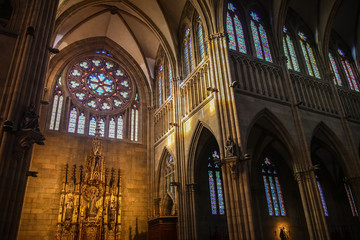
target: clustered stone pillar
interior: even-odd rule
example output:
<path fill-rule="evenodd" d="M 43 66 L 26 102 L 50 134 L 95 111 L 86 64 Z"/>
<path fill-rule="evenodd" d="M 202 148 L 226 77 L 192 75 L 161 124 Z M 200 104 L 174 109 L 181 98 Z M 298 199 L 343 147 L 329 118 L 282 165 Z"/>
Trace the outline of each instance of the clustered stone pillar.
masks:
<path fill-rule="evenodd" d="M 250 187 L 248 177 L 248 173 L 246 169 L 246 164 L 242 157 L 240 132 L 238 124 L 234 93 L 230 83 L 230 73 L 229 58 L 227 52 L 227 48 L 226 37 L 224 33 L 218 33 L 210 35 L 210 55 L 212 82 L 216 89 L 214 101 L 220 122 L 221 135 L 223 140 L 219 145 L 220 149 L 225 149 L 222 151 L 222 159 L 224 159 L 224 163 L 222 167 L 227 220 L 229 235 L 229 239 L 233 240 L 244 239 L 255 239 L 253 216 L 249 194 Z M 228 141 L 233 141 L 233 148 L 229 154 Z"/>
<path fill-rule="evenodd" d="M 38 0 L 29 1 L 25 0 L 17 0 L 12 2 L 14 3 L 14 10 L 9 24 L 17 34 L 16 42 L 11 63 L 4 87 L 1 91 L 0 113 L 3 120 L 1 123 L 0 134 L 0 231 L 1 239 L 16 239 L 24 196 L 32 151 L 32 145 L 35 143 L 43 144 L 43 137 L 38 126 L 38 111 L 46 74 L 49 56 L 49 47 L 54 26 L 58 1 Z"/>

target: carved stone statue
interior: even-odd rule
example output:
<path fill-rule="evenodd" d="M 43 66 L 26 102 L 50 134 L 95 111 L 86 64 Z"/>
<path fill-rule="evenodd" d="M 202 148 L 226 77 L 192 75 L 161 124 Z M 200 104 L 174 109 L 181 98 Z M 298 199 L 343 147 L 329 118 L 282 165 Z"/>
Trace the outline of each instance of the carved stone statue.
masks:
<path fill-rule="evenodd" d="M 290 238 L 288 234 L 288 231 L 284 228 L 286 227 L 281 227 L 280 230 L 280 239 L 283 240 L 290 240 Z"/>
<path fill-rule="evenodd" d="M 226 157 L 230 157 L 234 156 L 234 143 L 230 135 L 227 138 L 226 142 L 225 143 Z"/>
<path fill-rule="evenodd" d="M 69 195 L 68 199 L 65 204 L 65 219 L 67 220 L 71 220 L 72 215 L 73 211 L 73 205 L 74 207 L 73 199 L 72 195 Z"/>
<path fill-rule="evenodd" d="M 35 106 L 34 104 L 30 104 L 30 106 L 25 109 L 23 120 L 20 126 L 22 130 L 31 130 L 40 131 L 39 127 L 39 123 L 38 119 L 39 117 L 35 111 Z"/>

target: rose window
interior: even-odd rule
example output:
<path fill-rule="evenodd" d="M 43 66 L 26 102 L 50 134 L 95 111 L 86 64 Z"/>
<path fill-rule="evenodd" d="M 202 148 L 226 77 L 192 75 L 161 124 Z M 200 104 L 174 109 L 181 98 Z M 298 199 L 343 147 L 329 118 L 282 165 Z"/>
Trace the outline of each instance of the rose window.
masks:
<path fill-rule="evenodd" d="M 132 101 L 134 97 L 132 83 L 123 69 L 119 65 L 109 58 L 96 56 L 97 57 L 91 57 L 85 58 L 73 65 L 68 72 L 67 77 L 68 82 L 67 86 L 73 98 L 75 99 L 77 103 L 91 109 L 92 111 L 105 113 L 108 112 L 119 112 L 125 109 Z"/>

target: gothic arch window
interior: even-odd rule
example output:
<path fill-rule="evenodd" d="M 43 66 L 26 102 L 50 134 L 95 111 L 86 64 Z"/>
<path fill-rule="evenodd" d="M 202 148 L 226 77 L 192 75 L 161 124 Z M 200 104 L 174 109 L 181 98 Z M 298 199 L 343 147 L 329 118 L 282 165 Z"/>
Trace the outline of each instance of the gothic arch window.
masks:
<path fill-rule="evenodd" d="M 339 86 L 342 86 L 342 82 L 337 65 L 333 56 L 331 52 L 328 53 L 330 54 L 328 54 L 331 66 L 331 69 L 334 75 L 334 83 Z"/>
<path fill-rule="evenodd" d="M 64 69 L 55 86 L 54 90 L 49 129 L 57 131 L 65 130 L 70 133 L 85 135 L 94 136 L 96 127 L 99 123 L 101 136 L 110 139 L 123 139 L 127 137 L 132 141 L 139 141 L 139 110 L 140 102 L 136 87 L 132 80 L 123 68 L 111 54 L 106 51 L 102 50 L 93 53 L 78 59 Z M 64 129 L 61 129 L 60 123 L 61 119 L 66 120 L 64 123 Z"/>
<path fill-rule="evenodd" d="M 244 32 L 237 10 L 234 5 L 233 3 L 228 3 L 227 13 L 226 18 L 226 26 L 228 37 L 228 42 L 230 51 L 231 50 L 238 51 L 245 54 L 247 53 L 245 41 Z"/>
<path fill-rule="evenodd" d="M 269 216 L 286 216 L 286 212 L 280 183 L 278 175 L 278 172 L 275 165 L 271 160 L 269 157 L 265 157 L 262 163 L 262 176 L 264 184 L 265 194 L 267 202 Z"/>
<path fill-rule="evenodd" d="M 193 69 L 193 63 L 192 44 L 192 40 L 191 35 L 190 28 L 188 28 L 185 30 L 184 37 L 183 45 L 184 57 L 184 70 L 185 76 L 189 75 Z"/>
<path fill-rule="evenodd" d="M 287 58 L 287 68 L 295 71 L 300 72 L 300 70 L 297 58 L 296 53 L 293 42 L 289 34 L 288 30 L 284 25 L 283 30 L 283 46 L 285 55 Z"/>
<path fill-rule="evenodd" d="M 252 11 L 250 14 L 251 19 L 250 20 L 251 34 L 252 32 L 253 41 L 256 53 L 256 56 L 260 59 L 267 60 L 265 61 L 272 62 L 272 58 L 268 39 L 266 31 L 264 27 L 258 14 Z"/>
<path fill-rule="evenodd" d="M 157 57 L 155 69 L 156 92 L 157 106 L 160 107 L 162 106 L 164 102 L 168 101 L 171 97 L 172 89 L 172 82 L 173 78 L 172 73 L 171 66 L 163 50 L 161 49 L 160 49 Z"/>
<path fill-rule="evenodd" d="M 355 77 L 355 73 L 350 63 L 345 55 L 345 54 L 341 49 L 337 49 L 338 54 L 342 68 L 344 72 L 348 83 L 351 90 L 353 90 L 359 92 L 358 82 L 356 81 Z"/>
<path fill-rule="evenodd" d="M 175 169 L 174 162 L 172 156 L 169 156 L 166 162 L 166 165 L 164 170 L 165 172 L 164 176 L 165 180 L 165 189 L 167 194 L 169 194 L 174 200 L 175 194 L 175 188 L 173 184 L 174 181 L 175 183 Z"/>
<path fill-rule="evenodd" d="M 196 20 L 194 24 L 195 24 L 196 33 L 197 51 L 198 57 L 197 55 L 198 63 L 199 63 L 203 60 L 207 54 L 207 48 L 205 42 L 205 38 L 203 26 L 200 16 L 195 17 Z"/>
<path fill-rule="evenodd" d="M 302 52 L 308 72 L 308 74 L 317 78 L 320 78 L 320 75 L 315 57 L 314 52 L 311 46 L 310 45 L 306 35 L 303 33 L 299 31 L 298 33 L 300 46 L 301 46 Z"/>
<path fill-rule="evenodd" d="M 56 84 L 55 85 L 53 96 L 53 102 L 51 114 L 50 124 L 49 129 L 58 131 L 60 126 L 60 122 L 63 106 L 64 98 L 63 93 L 61 87 L 62 82 L 60 76 Z"/>
<path fill-rule="evenodd" d="M 213 150 L 208 158 L 208 173 L 209 189 L 210 195 L 211 211 L 212 215 L 224 215 L 225 213 L 224 198 L 223 194 L 222 179 L 221 169 L 220 162 L 220 157 L 218 151 L 214 150 L 214 152 Z"/>

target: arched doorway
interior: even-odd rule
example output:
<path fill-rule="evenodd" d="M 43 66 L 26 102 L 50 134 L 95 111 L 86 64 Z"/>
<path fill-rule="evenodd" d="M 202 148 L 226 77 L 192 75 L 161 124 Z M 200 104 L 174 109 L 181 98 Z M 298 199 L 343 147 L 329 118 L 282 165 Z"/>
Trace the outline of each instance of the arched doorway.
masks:
<path fill-rule="evenodd" d="M 215 138 L 210 131 L 204 128 L 198 143 L 196 153 L 194 173 L 194 180 L 196 184 L 195 199 L 196 219 L 197 239 L 223 240 L 228 239 L 228 230 L 226 216 L 226 212 L 221 167 L 219 151 L 219 147 Z"/>
<path fill-rule="evenodd" d="M 257 233 L 257 239 L 280 239 L 280 233 L 289 235 L 290 239 L 309 239 L 305 216 L 298 184 L 294 177 L 294 169 L 296 148 L 290 135 L 283 124 L 268 110 L 263 110 L 254 120 L 248 136 L 247 149 L 252 157 L 251 162 L 251 192 L 255 221 L 255 229 L 258 229 Z"/>
<path fill-rule="evenodd" d="M 342 165 L 345 162 L 341 160 L 341 155 L 336 143 L 328 138 L 329 134 L 332 135 L 324 126 L 320 126 L 315 133 L 311 143 L 311 156 L 313 164 L 316 168 L 315 175 L 324 214 L 327 222 L 331 240 L 344 240 L 357 239 L 360 234 L 359 227 L 358 209 L 355 203 L 350 184 L 343 170 L 344 169 Z"/>

